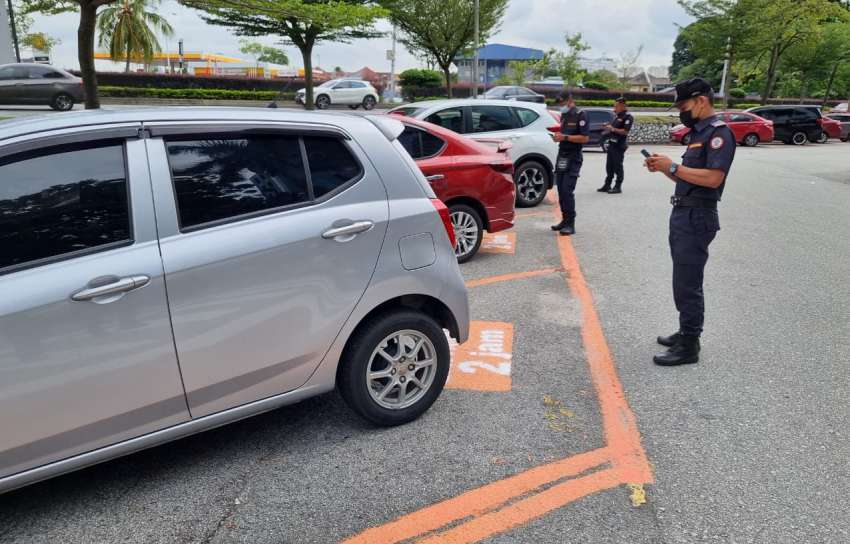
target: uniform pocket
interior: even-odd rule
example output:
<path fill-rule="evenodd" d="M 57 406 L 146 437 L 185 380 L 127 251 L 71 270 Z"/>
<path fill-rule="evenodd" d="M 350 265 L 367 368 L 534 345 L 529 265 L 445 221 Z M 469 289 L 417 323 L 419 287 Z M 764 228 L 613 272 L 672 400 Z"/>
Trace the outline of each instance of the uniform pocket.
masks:
<path fill-rule="evenodd" d="M 699 234 L 714 232 L 720 230 L 718 213 L 716 209 L 702 208 L 691 208 L 691 223 L 694 233 Z"/>

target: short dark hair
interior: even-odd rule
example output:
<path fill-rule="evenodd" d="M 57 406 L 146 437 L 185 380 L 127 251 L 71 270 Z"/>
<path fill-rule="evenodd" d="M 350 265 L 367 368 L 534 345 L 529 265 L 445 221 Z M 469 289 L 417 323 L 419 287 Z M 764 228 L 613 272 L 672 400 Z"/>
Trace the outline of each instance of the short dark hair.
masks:
<path fill-rule="evenodd" d="M 558 96 L 558 101 L 561 102 L 565 102 L 569 101 L 573 99 L 573 94 L 569 91 L 562 91 Z"/>

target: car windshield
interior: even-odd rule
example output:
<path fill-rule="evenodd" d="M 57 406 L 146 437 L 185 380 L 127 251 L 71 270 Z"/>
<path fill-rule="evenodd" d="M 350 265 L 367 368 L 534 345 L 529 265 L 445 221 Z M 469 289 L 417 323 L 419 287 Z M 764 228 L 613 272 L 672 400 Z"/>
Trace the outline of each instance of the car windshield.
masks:
<path fill-rule="evenodd" d="M 500 98 L 504 96 L 506 92 L 507 88 L 505 87 L 497 87 L 487 91 L 484 95 L 487 98 Z"/>

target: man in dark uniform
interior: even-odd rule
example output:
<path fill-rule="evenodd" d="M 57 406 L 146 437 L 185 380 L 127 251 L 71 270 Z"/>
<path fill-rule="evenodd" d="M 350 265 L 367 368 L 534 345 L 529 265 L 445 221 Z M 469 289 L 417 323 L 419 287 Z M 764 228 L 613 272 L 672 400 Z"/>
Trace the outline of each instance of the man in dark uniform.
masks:
<path fill-rule="evenodd" d="M 666 156 L 654 154 L 644 162 L 649 171 L 663 173 L 675 183 L 675 194 L 671 198 L 672 208 L 669 239 L 673 264 L 673 289 L 675 304 L 680 316 L 680 329 L 675 334 L 657 339 L 658 343 L 669 348 L 667 352 L 653 357 L 657 365 L 670 366 L 697 363 L 700 350 L 699 339 L 703 329 L 704 317 L 703 279 L 709 246 L 720 228 L 717 207 L 723 193 L 726 179 L 735 155 L 736 140 L 728 126 L 716 116 L 713 106 L 713 90 L 708 82 L 699 77 L 676 84 L 675 106 L 679 109 L 681 122 L 691 129 L 691 140 L 679 166 Z"/>
<path fill-rule="evenodd" d="M 622 186 L 624 175 L 623 163 L 625 153 L 628 147 L 627 141 L 629 132 L 633 125 L 634 120 L 632 116 L 627 110 L 627 105 L 624 97 L 620 97 L 615 102 L 614 110 L 615 116 L 613 122 L 604 126 L 609 133 L 609 146 L 607 151 L 606 178 L 603 186 L 596 191 L 601 192 L 606 192 L 610 194 L 618 194 L 622 192 Z M 612 181 L 616 182 L 612 189 L 611 185 Z"/>
<path fill-rule="evenodd" d="M 589 124 L 585 112 L 577 108 L 571 93 L 565 92 L 558 96 L 558 105 L 564 105 L 561 115 L 561 129 L 559 133 L 552 135 L 553 139 L 560 144 L 555 169 L 556 179 L 562 216 L 562 221 L 551 228 L 563 235 L 570 235 L 575 234 L 575 220 L 576 214 L 574 192 L 583 161 L 582 146 L 589 141 Z"/>

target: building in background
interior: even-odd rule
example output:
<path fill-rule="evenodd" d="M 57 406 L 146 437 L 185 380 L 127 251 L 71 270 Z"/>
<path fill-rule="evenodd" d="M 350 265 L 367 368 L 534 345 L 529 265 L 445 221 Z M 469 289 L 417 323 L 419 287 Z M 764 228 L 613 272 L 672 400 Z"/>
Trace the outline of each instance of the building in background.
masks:
<path fill-rule="evenodd" d="M 479 83 L 486 85 L 492 84 L 506 73 L 509 61 L 537 61 L 545 58 L 542 50 L 519 47 L 501 44 L 489 44 L 479 49 Z M 454 63 L 458 69 L 458 82 L 472 84 L 473 74 L 474 58 L 470 56 L 456 57 Z"/>
<path fill-rule="evenodd" d="M 657 92 L 671 87 L 671 81 L 669 77 L 666 73 L 666 67 L 662 73 L 659 66 L 648 69 L 642 69 L 636 74 L 629 79 L 628 83 L 630 92 Z M 653 75 L 653 71 L 657 75 Z"/>
<path fill-rule="evenodd" d="M 345 73 L 344 77 L 352 79 L 357 79 L 369 82 L 370 83 L 377 88 L 389 89 L 391 74 L 388 72 L 377 72 L 368 67 L 364 67 L 355 72 Z M 396 80 L 398 79 L 396 75 Z"/>
<path fill-rule="evenodd" d="M 0 64 L 12 63 L 17 62 L 12 36 L 10 21 L 5 0 L 0 0 Z"/>
<path fill-rule="evenodd" d="M 617 61 L 611 57 L 601 56 L 600 57 L 590 58 L 583 57 L 578 60 L 580 66 L 589 73 L 601 70 L 606 70 L 613 73 L 617 73 Z"/>

